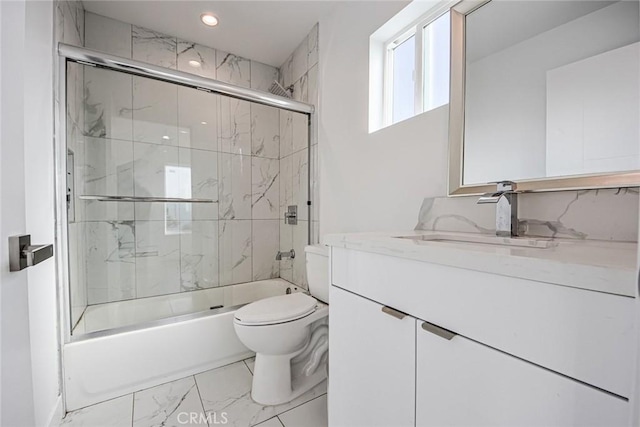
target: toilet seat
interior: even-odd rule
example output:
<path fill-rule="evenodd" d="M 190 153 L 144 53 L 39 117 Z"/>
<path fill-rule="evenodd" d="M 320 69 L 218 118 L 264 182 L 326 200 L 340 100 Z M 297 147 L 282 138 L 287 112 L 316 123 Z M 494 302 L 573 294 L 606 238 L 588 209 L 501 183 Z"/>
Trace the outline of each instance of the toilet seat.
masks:
<path fill-rule="evenodd" d="M 237 324 L 250 326 L 269 325 L 287 322 L 299 319 L 307 316 L 316 310 L 317 300 L 303 293 L 294 293 L 290 294 L 267 298 L 254 302 L 243 307 L 236 311 L 234 319 Z"/>

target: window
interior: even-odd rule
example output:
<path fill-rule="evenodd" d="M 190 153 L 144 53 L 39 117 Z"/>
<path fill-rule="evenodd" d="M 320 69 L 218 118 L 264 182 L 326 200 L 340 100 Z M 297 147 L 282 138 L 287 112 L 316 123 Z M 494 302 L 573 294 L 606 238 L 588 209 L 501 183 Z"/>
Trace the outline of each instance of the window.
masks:
<path fill-rule="evenodd" d="M 405 29 L 403 33 L 386 44 L 384 86 L 384 124 L 389 125 L 406 119 L 420 113 L 434 109 L 449 102 L 449 77 L 450 21 L 449 11 L 434 19 L 432 15 Z"/>
<path fill-rule="evenodd" d="M 165 165 L 164 178 L 165 176 L 165 197 L 174 198 L 192 198 L 191 185 L 191 167 L 181 166 Z M 191 213 L 192 205 L 188 203 L 164 203 L 165 209 L 165 235 L 186 234 L 190 234 L 190 230 L 181 230 L 182 225 L 190 226 L 190 222 L 185 221 L 191 219 Z"/>
<path fill-rule="evenodd" d="M 412 34 L 410 37 L 396 44 L 391 48 L 388 59 L 391 72 L 390 79 L 392 79 L 390 86 L 391 119 L 392 123 L 398 122 L 414 115 L 415 86 L 414 80 L 416 51 L 415 53 L 415 34 Z"/>

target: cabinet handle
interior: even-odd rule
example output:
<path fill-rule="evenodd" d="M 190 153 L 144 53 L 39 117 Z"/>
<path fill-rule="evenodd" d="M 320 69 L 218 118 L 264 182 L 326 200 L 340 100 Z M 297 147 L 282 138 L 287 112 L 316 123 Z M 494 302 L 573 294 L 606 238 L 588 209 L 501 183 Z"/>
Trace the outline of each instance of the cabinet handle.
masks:
<path fill-rule="evenodd" d="M 407 316 L 406 315 L 406 314 L 402 312 L 396 310 L 392 308 L 387 306 L 383 306 L 382 308 L 382 312 L 400 320 Z"/>
<path fill-rule="evenodd" d="M 457 335 L 456 333 L 427 322 L 423 322 L 421 326 L 423 330 L 427 331 L 447 340 L 450 340 Z"/>

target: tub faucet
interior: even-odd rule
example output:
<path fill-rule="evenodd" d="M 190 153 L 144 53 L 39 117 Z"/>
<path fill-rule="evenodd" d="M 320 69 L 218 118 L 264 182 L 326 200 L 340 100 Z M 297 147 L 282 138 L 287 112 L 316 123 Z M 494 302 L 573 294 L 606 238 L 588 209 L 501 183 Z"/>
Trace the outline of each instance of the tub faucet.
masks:
<path fill-rule="evenodd" d="M 281 252 L 283 251 L 278 251 L 276 256 L 276 260 L 282 260 L 283 258 L 287 258 L 294 259 L 295 257 L 295 253 L 294 249 L 289 250 L 291 251 Z"/>
<path fill-rule="evenodd" d="M 510 181 L 501 181 L 497 183 L 497 192 L 487 193 L 481 196 L 477 202 L 479 204 L 485 204 L 487 203 L 496 204 L 496 236 L 519 236 L 518 201 L 515 183 Z"/>

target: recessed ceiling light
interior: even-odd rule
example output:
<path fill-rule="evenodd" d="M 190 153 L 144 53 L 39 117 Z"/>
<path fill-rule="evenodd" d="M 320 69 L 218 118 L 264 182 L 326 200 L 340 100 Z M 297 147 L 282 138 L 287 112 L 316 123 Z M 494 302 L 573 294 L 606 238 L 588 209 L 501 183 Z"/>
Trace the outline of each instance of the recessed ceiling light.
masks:
<path fill-rule="evenodd" d="M 218 18 L 213 15 L 209 13 L 203 13 L 201 16 L 201 20 L 205 25 L 210 26 L 212 27 L 217 25 L 218 23 Z"/>
<path fill-rule="evenodd" d="M 201 123 L 202 125 L 206 125 L 208 123 L 206 121 L 202 121 Z"/>
<path fill-rule="evenodd" d="M 161 137 L 163 138 L 161 139 L 165 140 L 169 140 L 170 138 L 169 136 L 165 135 Z"/>
<path fill-rule="evenodd" d="M 195 60 L 192 60 L 188 61 L 188 63 L 191 67 L 198 68 L 201 66 L 201 63 Z"/>

